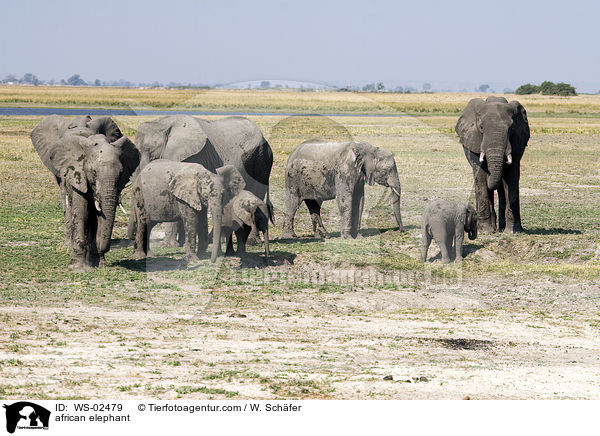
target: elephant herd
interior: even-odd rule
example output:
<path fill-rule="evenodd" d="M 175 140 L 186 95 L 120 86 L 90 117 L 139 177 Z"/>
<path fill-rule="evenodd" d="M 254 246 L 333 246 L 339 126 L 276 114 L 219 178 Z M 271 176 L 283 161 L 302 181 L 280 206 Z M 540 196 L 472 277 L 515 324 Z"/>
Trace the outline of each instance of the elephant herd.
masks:
<path fill-rule="evenodd" d="M 71 250 L 70 267 L 81 269 L 104 265 L 104 255 L 109 250 L 116 211 L 123 189 L 131 180 L 132 200 L 127 237 L 134 239 L 134 257 L 141 260 L 148 254 L 150 232 L 157 223 L 167 222 L 166 243 L 185 245 L 186 257 L 191 260 L 204 256 L 209 244 L 209 213 L 212 223 L 211 261 L 220 256 L 222 238 L 226 239 L 226 254 L 233 254 L 233 232 L 236 236 L 239 254 L 243 254 L 248 238 L 259 239 L 258 231 L 264 234 L 265 256 L 269 255 L 269 221 L 274 224 L 273 209 L 269 192 L 269 180 L 273 163 L 272 149 L 258 127 L 244 117 L 231 117 L 210 121 L 186 115 L 165 116 L 140 125 L 133 142 L 125 136 L 110 117 L 75 116 L 71 121 L 53 114 L 43 119 L 31 133 L 32 142 L 43 163 L 53 174 L 60 188 L 66 230 L 65 239 Z M 473 237 L 479 231 L 522 231 L 519 202 L 520 161 L 529 138 L 526 110 L 517 102 L 498 97 L 470 100 L 455 126 L 466 156 L 473 169 L 476 197 L 476 212 L 467 205 L 438 204 L 427 208 L 423 228 L 424 244 L 436 239 L 447 262 L 449 236 L 455 239 L 456 257 L 461 259 L 463 228 Z M 363 185 L 376 183 L 391 189 L 393 214 L 399 229 L 403 230 L 400 206 L 401 190 L 396 162 L 392 153 L 365 142 L 332 142 L 316 139 L 301 143 L 288 158 L 285 177 L 285 215 L 282 234 L 283 238 L 295 238 L 293 223 L 297 209 L 303 201 L 309 210 L 315 237 L 328 236 L 320 215 L 322 201 L 336 199 L 341 217 L 341 238 L 356 238 L 360 229 L 365 193 Z M 494 191 L 498 193 L 498 217 L 494 209 Z"/>

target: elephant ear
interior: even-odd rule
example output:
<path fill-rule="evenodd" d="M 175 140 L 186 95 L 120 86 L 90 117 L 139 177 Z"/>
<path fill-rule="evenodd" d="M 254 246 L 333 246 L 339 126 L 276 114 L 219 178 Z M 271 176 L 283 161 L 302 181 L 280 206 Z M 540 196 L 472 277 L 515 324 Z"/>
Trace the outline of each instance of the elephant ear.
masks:
<path fill-rule="evenodd" d="M 530 137 L 530 130 L 528 122 L 526 110 L 518 101 L 512 101 L 509 103 L 514 109 L 514 113 L 513 117 L 514 123 L 510 138 L 511 146 L 513 154 L 522 155 Z"/>
<path fill-rule="evenodd" d="M 241 191 L 232 201 L 232 214 L 233 220 L 237 221 L 239 225 L 245 224 L 251 227 L 255 226 L 254 217 L 256 210 L 262 202 L 261 200 L 249 191 Z"/>
<path fill-rule="evenodd" d="M 369 166 L 367 161 L 369 158 L 368 154 L 369 154 L 365 143 L 352 143 L 351 154 L 351 158 L 355 168 L 364 175 L 366 182 L 370 185 L 374 185 L 374 172 L 370 170 L 370 166 Z"/>
<path fill-rule="evenodd" d="M 478 114 L 481 106 L 485 104 L 483 100 L 479 98 L 476 98 L 469 101 L 463 112 L 459 118 L 455 128 L 462 145 L 474 153 L 479 154 L 481 150 L 480 148 L 483 137 Z"/>
<path fill-rule="evenodd" d="M 33 130 L 30 136 L 33 145 L 44 165 L 56 176 L 61 177 L 61 171 L 55 165 L 50 158 L 56 151 L 59 146 L 60 139 L 68 123 L 66 119 L 61 116 L 55 115 L 44 117 Z"/>
<path fill-rule="evenodd" d="M 87 138 L 76 135 L 66 135 L 58 141 L 50 156 L 50 160 L 53 166 L 58 169 L 60 177 L 64 178 L 68 184 L 81 193 L 87 193 L 87 180 L 84 167 L 84 164 L 89 148 L 94 146 L 93 142 Z"/>
<path fill-rule="evenodd" d="M 121 138 L 113 142 L 112 145 L 120 150 L 119 159 L 123 169 L 118 183 L 119 187 L 119 190 L 123 189 L 128 182 L 132 175 L 140 164 L 140 154 L 134 143 L 126 136 L 122 136 Z"/>
<path fill-rule="evenodd" d="M 241 174 L 233 165 L 227 165 L 216 169 L 218 175 L 223 179 L 223 185 L 225 189 L 229 192 L 228 198 L 232 198 L 239 194 L 245 187 L 245 182 Z"/>
<path fill-rule="evenodd" d="M 200 182 L 196 174 L 182 169 L 174 176 L 169 185 L 169 188 L 174 197 L 187 204 L 194 209 L 199 211 L 205 209 L 200 196 Z"/>
<path fill-rule="evenodd" d="M 108 142 L 112 143 L 120 139 L 123 135 L 116 123 L 112 119 L 111 117 L 106 116 L 102 117 L 97 117 L 90 120 L 87 126 L 92 130 L 96 132 L 96 134 L 101 134 L 106 136 Z"/>

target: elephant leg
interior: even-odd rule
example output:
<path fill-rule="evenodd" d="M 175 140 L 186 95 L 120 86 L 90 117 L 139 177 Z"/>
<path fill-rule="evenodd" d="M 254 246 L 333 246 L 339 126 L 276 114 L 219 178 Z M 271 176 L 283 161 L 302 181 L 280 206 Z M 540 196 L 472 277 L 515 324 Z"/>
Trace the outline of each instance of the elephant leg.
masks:
<path fill-rule="evenodd" d="M 240 256 L 246 253 L 246 245 L 248 237 L 251 231 L 251 227 L 245 224 L 243 224 L 240 228 L 235 231 L 238 245 L 237 254 Z"/>
<path fill-rule="evenodd" d="M 285 215 L 283 225 L 282 234 L 282 238 L 287 239 L 294 239 L 299 237 L 295 233 L 293 228 L 294 224 L 294 218 L 301 201 L 299 197 L 294 193 L 293 193 L 288 190 L 286 193 L 285 206 Z"/>
<path fill-rule="evenodd" d="M 175 222 L 171 223 L 165 223 L 165 236 L 162 242 L 162 246 L 167 247 L 176 247 L 180 246 L 178 239 L 178 223 Z M 181 232 L 179 232 L 179 233 L 181 237 Z"/>
<path fill-rule="evenodd" d="M 352 197 L 351 225 L 351 235 L 353 238 L 357 238 L 360 228 L 362 214 L 362 210 L 364 205 L 364 185 L 359 183 L 355 188 Z"/>
<path fill-rule="evenodd" d="M 519 183 L 520 175 L 520 162 L 513 162 L 513 164 L 509 166 L 506 176 L 507 195 L 508 199 L 508 205 L 506 213 L 507 229 L 514 233 L 523 232 L 520 210 Z"/>
<path fill-rule="evenodd" d="M 455 260 L 459 262 L 463 260 L 463 254 L 464 232 L 464 222 L 460 222 L 456 224 L 454 238 Z"/>
<path fill-rule="evenodd" d="M 421 258 L 423 262 L 426 262 L 427 258 L 427 253 L 432 240 L 432 236 L 431 235 L 427 230 L 426 226 L 422 226 L 422 243 L 421 254 Z"/>
<path fill-rule="evenodd" d="M 225 255 L 227 256 L 231 256 L 235 254 L 235 251 L 233 245 L 233 232 L 228 232 L 227 236 L 226 234 L 226 239 L 227 243 Z"/>
<path fill-rule="evenodd" d="M 353 198 L 352 192 L 346 192 L 342 191 L 337 194 L 336 198 L 341 217 L 341 231 L 340 231 L 342 239 L 347 239 L 355 236 L 352 235 L 352 196 Z"/>
<path fill-rule="evenodd" d="M 493 233 L 496 229 L 496 217 L 494 209 L 493 192 L 487 188 L 487 175 L 482 169 L 474 169 L 474 173 L 475 179 L 474 183 L 475 187 L 476 203 L 478 218 L 478 228 L 481 233 Z"/>
<path fill-rule="evenodd" d="M 305 203 L 309 211 L 311 217 L 314 235 L 317 238 L 326 238 L 329 236 L 323 224 L 321 216 L 321 203 L 315 200 L 305 200 Z"/>
<path fill-rule="evenodd" d="M 146 258 L 149 250 L 151 227 L 139 209 L 137 209 L 135 218 L 136 226 L 135 238 L 134 247 L 134 253 L 133 255 L 134 259 L 139 260 Z"/>
<path fill-rule="evenodd" d="M 186 219 L 184 218 L 183 222 L 185 237 L 185 241 L 184 246 L 186 255 L 185 256 L 188 261 L 193 261 L 198 260 L 197 249 L 197 236 L 196 232 L 197 224 L 196 220 L 192 219 Z"/>
<path fill-rule="evenodd" d="M 506 200 L 508 196 L 508 189 L 507 185 L 505 181 L 503 181 L 502 185 L 498 191 L 498 231 L 501 232 L 506 228 L 507 210 L 507 204 Z"/>
<path fill-rule="evenodd" d="M 89 259 L 88 252 L 89 245 L 87 224 L 89 211 L 87 199 L 83 196 L 75 193 L 71 196 L 73 200 L 71 218 L 71 227 L 72 231 L 71 242 L 71 259 L 69 267 L 75 269 L 85 269 L 90 265 L 86 262 Z"/>
<path fill-rule="evenodd" d="M 105 262 L 104 255 L 105 254 L 99 255 L 97 247 L 98 219 L 98 217 L 93 199 L 88 200 L 88 218 L 86 226 L 88 234 L 88 238 L 87 261 L 89 266 L 98 266 L 103 267 Z"/>
<path fill-rule="evenodd" d="M 200 258 L 204 255 L 208 247 L 208 228 L 207 211 L 202 209 L 197 215 L 197 220 L 198 224 L 197 233 L 198 243 L 197 254 Z"/>

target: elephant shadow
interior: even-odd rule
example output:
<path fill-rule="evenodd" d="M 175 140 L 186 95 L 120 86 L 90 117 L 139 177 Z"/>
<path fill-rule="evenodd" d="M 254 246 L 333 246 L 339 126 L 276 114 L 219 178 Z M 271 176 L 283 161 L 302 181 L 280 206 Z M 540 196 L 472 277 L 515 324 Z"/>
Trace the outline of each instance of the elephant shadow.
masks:
<path fill-rule="evenodd" d="M 466 258 L 476 252 L 480 249 L 484 247 L 483 245 L 479 244 L 467 243 L 463 243 L 463 258 Z M 428 262 L 433 262 L 437 260 L 441 260 L 441 251 L 434 256 L 429 259 Z M 456 258 L 456 254 L 454 248 L 449 253 L 450 259 L 453 263 Z"/>
<path fill-rule="evenodd" d="M 268 259 L 265 258 L 263 253 L 244 253 L 240 258 L 240 268 L 253 268 L 262 269 L 268 267 L 287 265 L 293 265 L 297 255 L 293 253 L 285 251 L 271 251 Z"/>
<path fill-rule="evenodd" d="M 582 234 L 582 231 L 577 229 L 550 228 L 531 228 L 527 229 L 523 229 L 523 233 L 529 235 L 557 235 L 568 234 L 566 235 L 575 234 Z"/>
<path fill-rule="evenodd" d="M 392 231 L 398 231 L 398 227 L 396 225 L 395 227 L 381 228 L 364 228 L 359 231 L 359 237 L 370 237 Z M 323 239 L 310 236 L 305 237 L 301 236 L 296 239 L 286 238 L 277 239 L 278 243 L 286 244 L 299 243 L 305 243 L 322 242 Z M 341 237 L 341 234 L 338 230 L 333 232 L 328 232 L 328 239 L 336 239 Z M 404 227 L 404 231 L 415 229 L 417 228 L 417 226 L 405 225 Z"/>
<path fill-rule="evenodd" d="M 136 260 L 132 259 L 120 260 L 113 262 L 112 266 L 122 267 L 132 271 L 145 272 L 155 272 L 168 271 L 188 268 L 188 262 L 184 259 L 177 259 L 167 256 L 154 256 L 144 259 Z"/>

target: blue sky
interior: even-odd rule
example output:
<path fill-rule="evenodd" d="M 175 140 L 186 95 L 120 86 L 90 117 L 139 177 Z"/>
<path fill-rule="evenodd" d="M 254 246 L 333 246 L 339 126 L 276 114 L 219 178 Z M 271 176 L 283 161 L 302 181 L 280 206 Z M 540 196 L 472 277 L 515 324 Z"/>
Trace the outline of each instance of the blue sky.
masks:
<path fill-rule="evenodd" d="M 28 1 L 0 0 L 0 75 L 32 73 L 43 79 L 64 79 L 77 72 L 87 81 L 124 79 L 136 82 L 185 82 L 213 84 L 268 79 L 283 79 L 342 85 L 359 85 L 380 80 L 388 86 L 429 83 L 438 89 L 471 89 L 477 84 L 488 83 L 494 88 L 513 87 L 526 82 L 563 81 L 575 84 L 580 91 L 595 92 L 600 91 L 600 25 L 600 1 L 590 1 L 420 1 L 265 1 L 107 0 L 90 2 L 80 1 Z"/>

